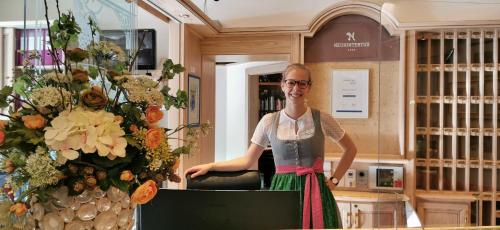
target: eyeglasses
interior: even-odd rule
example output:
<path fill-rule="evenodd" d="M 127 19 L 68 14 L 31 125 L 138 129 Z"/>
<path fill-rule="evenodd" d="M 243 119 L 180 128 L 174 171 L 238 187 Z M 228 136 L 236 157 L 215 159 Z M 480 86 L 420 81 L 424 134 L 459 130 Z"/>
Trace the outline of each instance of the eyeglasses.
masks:
<path fill-rule="evenodd" d="M 286 86 L 289 88 L 294 88 L 297 83 L 300 89 L 304 89 L 308 87 L 311 83 L 311 81 L 309 80 L 299 80 L 299 81 L 291 79 L 287 79 L 284 81 Z"/>

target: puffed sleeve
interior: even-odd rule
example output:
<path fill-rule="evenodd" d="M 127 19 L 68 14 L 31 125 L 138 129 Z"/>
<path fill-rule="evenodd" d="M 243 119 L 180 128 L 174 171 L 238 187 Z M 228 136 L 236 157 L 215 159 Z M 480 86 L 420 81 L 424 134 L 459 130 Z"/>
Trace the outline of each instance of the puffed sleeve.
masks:
<path fill-rule="evenodd" d="M 274 113 L 269 113 L 271 114 L 266 114 L 258 123 L 251 140 L 252 143 L 256 144 L 265 148 L 269 145 L 269 138 L 272 122 L 272 118 Z"/>
<path fill-rule="evenodd" d="M 321 111 L 320 117 L 322 128 L 325 135 L 331 138 L 335 141 L 339 141 L 344 135 L 345 131 L 333 117 L 329 114 L 322 112 Z"/>

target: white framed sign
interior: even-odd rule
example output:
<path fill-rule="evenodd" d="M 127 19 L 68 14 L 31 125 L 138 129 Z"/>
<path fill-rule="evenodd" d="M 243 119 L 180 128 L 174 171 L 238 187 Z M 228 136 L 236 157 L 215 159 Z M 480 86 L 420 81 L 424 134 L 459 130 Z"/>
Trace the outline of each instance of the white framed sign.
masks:
<path fill-rule="evenodd" d="M 369 106 L 369 69 L 334 69 L 332 73 L 332 96 L 331 101 L 332 113 L 335 118 L 368 118 L 369 112 L 368 110 Z"/>

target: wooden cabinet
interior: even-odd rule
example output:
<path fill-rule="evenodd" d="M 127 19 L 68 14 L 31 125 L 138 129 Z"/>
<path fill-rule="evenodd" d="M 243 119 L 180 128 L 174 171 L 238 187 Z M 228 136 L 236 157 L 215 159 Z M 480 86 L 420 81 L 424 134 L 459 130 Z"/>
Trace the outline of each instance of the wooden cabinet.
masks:
<path fill-rule="evenodd" d="M 343 228 L 386 228 L 403 227 L 405 226 L 404 209 L 404 202 L 355 202 L 337 201 L 342 221 Z"/>
<path fill-rule="evenodd" d="M 472 225 L 495 225 L 500 219 L 497 214 L 500 210 L 497 204 L 500 200 L 497 195 L 500 190 L 500 177 L 496 175 L 500 172 L 500 125 L 500 91 L 499 64 L 500 30 L 492 28 L 472 28 L 459 30 L 419 31 L 410 39 L 410 44 L 415 46 L 416 55 L 411 58 L 414 71 L 410 85 L 414 86 L 409 97 L 413 113 L 409 115 L 413 120 L 411 130 L 415 156 L 415 185 L 417 192 L 448 192 L 453 195 L 478 194 L 478 221 Z M 435 216 L 431 210 L 423 209 L 421 213 L 428 220 L 455 222 L 451 216 L 469 215 L 465 212 L 457 211 L 449 212 L 450 219 Z M 431 201 L 423 207 L 431 207 Z M 443 215 L 448 216 L 445 210 Z"/>
<path fill-rule="evenodd" d="M 431 202 L 419 202 L 417 210 L 419 218 L 423 225 L 423 227 L 461 227 L 470 225 L 470 203 L 453 203 Z"/>

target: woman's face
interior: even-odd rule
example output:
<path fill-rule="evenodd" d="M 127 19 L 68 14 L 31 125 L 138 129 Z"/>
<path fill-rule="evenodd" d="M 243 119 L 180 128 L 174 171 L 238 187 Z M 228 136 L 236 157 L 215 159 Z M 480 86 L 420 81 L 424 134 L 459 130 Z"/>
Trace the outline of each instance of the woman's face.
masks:
<path fill-rule="evenodd" d="M 301 69 L 295 69 L 291 71 L 284 77 L 284 81 L 281 82 L 281 87 L 286 97 L 287 101 L 287 105 L 290 103 L 300 105 L 305 103 L 305 99 L 310 89 L 310 79 L 306 71 Z"/>

